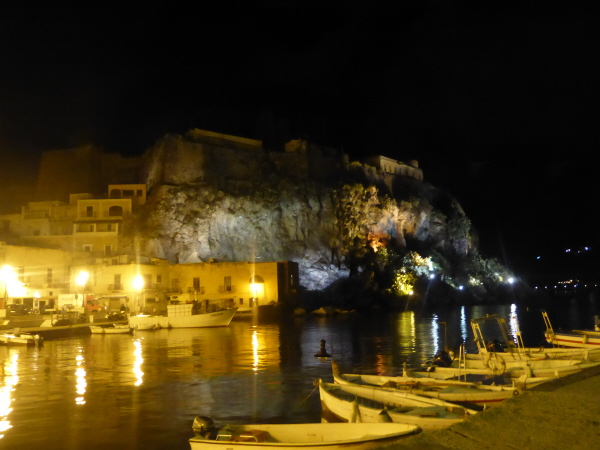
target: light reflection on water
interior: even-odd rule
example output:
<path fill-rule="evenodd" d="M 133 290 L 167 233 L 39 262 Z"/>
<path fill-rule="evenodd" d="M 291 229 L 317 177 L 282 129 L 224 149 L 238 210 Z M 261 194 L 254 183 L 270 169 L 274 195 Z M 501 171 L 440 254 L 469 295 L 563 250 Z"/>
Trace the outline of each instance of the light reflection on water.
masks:
<path fill-rule="evenodd" d="M 475 351 L 470 326 L 471 318 L 497 313 L 509 321 L 513 314 L 518 318 L 527 345 L 538 346 L 543 338 L 543 324 L 539 310 L 531 313 L 540 320 L 532 321 L 525 309 L 499 305 L 449 308 L 432 311 L 407 311 L 387 315 L 290 318 L 280 325 L 235 321 L 228 328 L 143 331 L 131 335 L 94 335 L 58 340 L 46 340 L 42 348 L 0 347 L 0 445 L 3 450 L 37 448 L 51 449 L 150 448 L 189 449 L 192 419 L 199 414 L 212 417 L 219 426 L 229 422 L 320 422 L 320 405 L 313 381 L 319 378 L 331 381 L 331 363 L 315 357 L 322 339 L 344 372 L 400 374 L 403 363 L 415 366 L 428 359 L 447 342 L 453 349 L 465 340 L 469 352 Z M 557 314 L 551 317 L 575 322 L 577 305 L 568 304 L 567 315 Z M 582 308 L 579 314 L 582 319 L 589 317 L 590 309 Z M 590 327 L 582 322 L 579 327 Z"/>

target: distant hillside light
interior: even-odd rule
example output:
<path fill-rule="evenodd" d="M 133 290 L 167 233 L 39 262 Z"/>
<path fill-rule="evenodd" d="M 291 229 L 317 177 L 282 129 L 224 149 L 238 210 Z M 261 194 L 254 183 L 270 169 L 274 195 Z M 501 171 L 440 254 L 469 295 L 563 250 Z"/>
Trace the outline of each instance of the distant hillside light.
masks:
<path fill-rule="evenodd" d="M 515 280 L 514 279 L 513 277 L 509 277 L 507 281 L 508 281 L 509 284 L 513 284 Z"/>

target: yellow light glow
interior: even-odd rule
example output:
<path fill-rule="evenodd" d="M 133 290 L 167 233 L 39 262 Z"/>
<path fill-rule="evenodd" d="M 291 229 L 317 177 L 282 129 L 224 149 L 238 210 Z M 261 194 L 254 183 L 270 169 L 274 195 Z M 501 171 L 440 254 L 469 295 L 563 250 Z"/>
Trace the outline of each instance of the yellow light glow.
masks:
<path fill-rule="evenodd" d="M 9 351 L 10 356 L 5 360 L 3 371 L 5 375 L 5 386 L 0 388 L 0 433 L 1 433 L 13 427 L 8 419 L 8 415 L 12 412 L 11 403 L 11 392 L 15 390 L 14 388 L 18 383 L 19 379 L 18 374 L 18 361 L 19 355 L 14 349 Z M 4 434 L 0 434 L 0 439 L 4 437 Z"/>
<path fill-rule="evenodd" d="M 144 287 L 144 278 L 140 275 L 138 275 L 134 277 L 133 282 L 133 286 L 135 290 L 142 290 Z"/>
<path fill-rule="evenodd" d="M 254 360 L 254 371 L 258 371 L 259 359 L 259 353 L 258 355 L 259 345 L 258 340 L 257 331 L 255 330 L 252 337 L 252 344 Z"/>
<path fill-rule="evenodd" d="M 76 356 L 76 363 L 78 367 L 75 372 L 76 378 L 76 391 L 79 396 L 75 398 L 76 405 L 81 405 L 86 404 L 84 395 L 86 392 L 87 383 L 86 378 L 86 371 L 82 366 L 85 360 L 82 354 Z M 83 351 L 80 347 L 79 352 Z"/>
<path fill-rule="evenodd" d="M 252 283 L 250 284 L 250 288 L 253 297 L 258 297 L 263 295 L 264 293 L 264 284 L 262 283 Z"/>
<path fill-rule="evenodd" d="M 134 354 L 135 359 L 134 364 L 133 371 L 136 377 L 135 386 L 140 386 L 143 382 L 143 378 L 144 372 L 140 369 L 143 362 L 142 353 L 142 345 L 139 339 L 133 342 L 135 347 Z"/>
<path fill-rule="evenodd" d="M 77 276 L 76 280 L 76 284 L 79 286 L 84 287 L 87 283 L 89 279 L 89 273 L 86 271 L 81 271 Z"/>

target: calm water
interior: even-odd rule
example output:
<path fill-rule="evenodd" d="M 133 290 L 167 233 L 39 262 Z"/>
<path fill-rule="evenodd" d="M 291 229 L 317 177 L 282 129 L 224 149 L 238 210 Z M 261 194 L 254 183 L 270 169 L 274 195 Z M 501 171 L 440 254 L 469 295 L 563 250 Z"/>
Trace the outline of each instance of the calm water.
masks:
<path fill-rule="evenodd" d="M 199 414 L 212 417 L 218 426 L 231 422 L 256 422 L 289 423 L 320 421 L 320 403 L 312 381 L 319 378 L 331 381 L 330 363 L 315 358 L 321 339 L 327 340 L 327 349 L 346 371 L 397 374 L 404 362 L 413 366 L 430 357 L 446 342 L 454 347 L 464 340 L 468 351 L 474 351 L 469 319 L 487 314 L 499 314 L 507 319 L 515 312 L 527 346 L 543 344 L 543 324 L 539 309 L 505 306 L 478 306 L 365 317 L 349 316 L 330 318 L 293 318 L 282 324 L 254 324 L 250 321 L 233 321 L 230 327 L 221 329 L 187 329 L 138 332 L 134 335 L 93 335 L 57 340 L 46 340 L 42 348 L 24 348 L 17 346 L 0 346 L 0 449 L 189 449 L 192 419 Z M 571 301 L 563 299 L 547 307 L 555 329 L 591 328 L 594 314 L 600 314 L 594 300 Z"/>

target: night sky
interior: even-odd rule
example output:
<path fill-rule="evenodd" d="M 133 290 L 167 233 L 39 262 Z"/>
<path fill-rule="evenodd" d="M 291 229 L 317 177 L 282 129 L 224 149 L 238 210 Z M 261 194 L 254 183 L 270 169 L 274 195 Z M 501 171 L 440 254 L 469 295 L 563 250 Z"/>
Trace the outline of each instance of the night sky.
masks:
<path fill-rule="evenodd" d="M 379 153 L 402 160 L 418 159 L 427 181 L 455 195 L 481 235 L 482 251 L 517 270 L 528 271 L 572 248 L 574 252 L 597 242 L 598 191 L 596 181 L 598 79 L 596 26 L 593 13 L 578 6 L 554 7 L 543 2 L 512 2 L 500 5 L 439 1 L 396 2 L 390 10 L 376 2 L 306 1 L 245 1 L 187 3 L 170 2 L 118 3 L 83 2 L 78 6 L 18 4 L 4 6 L 0 21 L 0 141 L 1 157 L 0 184 L 33 180 L 41 151 L 93 142 L 112 152 L 137 156 L 167 132 L 182 133 L 193 127 L 258 139 L 275 148 L 288 139 L 301 138 L 342 148 L 354 158 Z"/>

